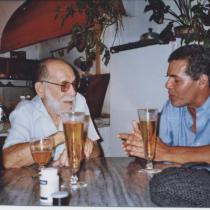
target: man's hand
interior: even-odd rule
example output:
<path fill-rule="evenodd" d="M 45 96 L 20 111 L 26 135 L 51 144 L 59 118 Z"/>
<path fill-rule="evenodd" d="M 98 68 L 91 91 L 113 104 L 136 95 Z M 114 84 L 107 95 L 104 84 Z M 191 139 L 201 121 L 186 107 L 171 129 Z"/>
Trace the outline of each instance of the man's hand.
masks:
<path fill-rule="evenodd" d="M 60 155 L 58 159 L 55 162 L 54 160 L 53 166 L 56 167 L 69 166 L 67 153 L 66 148 Z M 89 158 L 92 152 L 93 148 L 93 141 L 92 141 L 88 139 L 87 139 L 84 146 L 84 150 L 85 158 Z"/>
<path fill-rule="evenodd" d="M 135 120 L 133 123 L 133 132 L 129 134 L 123 133 L 118 134 L 118 136 L 117 137 L 122 139 L 124 142 L 122 143 L 122 147 L 125 152 L 129 155 L 138 157 L 142 158 L 146 157 L 144 155 L 144 148 L 142 136 L 140 131 L 138 127 L 138 124 Z M 166 161 L 170 153 L 170 146 L 167 145 L 163 143 L 159 137 L 158 136 L 156 140 L 155 159 L 157 161 Z"/>
<path fill-rule="evenodd" d="M 158 136 L 156 140 L 156 145 L 155 156 L 154 160 L 159 161 L 173 161 L 170 158 L 171 150 L 171 146 L 166 145 L 168 144 L 163 143 L 161 139 Z"/>
<path fill-rule="evenodd" d="M 133 126 L 133 132 L 129 134 L 127 133 L 121 133 L 117 135 L 117 137 L 122 139 L 124 142 L 122 143 L 122 147 L 125 152 L 129 155 L 130 155 L 138 157 L 144 158 L 144 150 L 142 136 L 140 131 L 138 127 L 138 123 L 135 121 L 134 120 L 132 124 Z"/>
<path fill-rule="evenodd" d="M 84 153 L 86 158 L 89 158 L 93 150 L 93 141 L 91 141 L 91 140 L 87 138 L 85 144 L 84 149 Z"/>
<path fill-rule="evenodd" d="M 67 166 L 65 167 L 69 166 L 68 159 L 68 157 L 66 149 L 64 149 L 64 151 L 60 154 L 59 158 L 55 161 L 54 161 L 52 165 L 54 166 L 52 167 L 60 167 Z"/>

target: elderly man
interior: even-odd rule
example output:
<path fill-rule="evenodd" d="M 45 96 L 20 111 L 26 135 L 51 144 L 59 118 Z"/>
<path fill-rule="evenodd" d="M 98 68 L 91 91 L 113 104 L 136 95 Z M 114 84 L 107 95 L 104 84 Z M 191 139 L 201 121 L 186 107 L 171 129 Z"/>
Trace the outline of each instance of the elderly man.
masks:
<path fill-rule="evenodd" d="M 169 99 L 163 108 L 161 115 L 160 121 L 159 136 L 157 140 L 155 155 L 155 161 L 169 161 L 181 163 L 202 161 L 210 163 L 210 96 L 209 98 L 210 90 L 210 54 L 208 50 L 198 45 L 190 45 L 188 46 L 184 46 L 179 48 L 172 53 L 168 59 L 169 63 L 167 74 L 168 79 L 165 86 L 168 90 Z M 144 157 L 143 143 L 141 134 L 138 128 L 137 122 L 133 123 L 134 130 L 132 134 L 119 134 L 118 137 L 126 140 L 121 147 L 130 155 L 140 157 Z"/>
<path fill-rule="evenodd" d="M 42 60 L 37 70 L 37 76 L 35 84 L 35 90 L 37 94 L 31 101 L 24 102 L 20 102 L 10 116 L 11 129 L 10 129 L 3 148 L 3 163 L 5 168 L 16 168 L 28 166 L 34 163 L 30 150 L 29 141 L 36 137 L 45 136 L 51 136 L 54 143 L 55 152 L 54 157 L 54 165 L 59 166 L 68 165 L 67 155 L 64 144 L 64 135 L 62 123 L 60 117 L 60 113 L 71 109 L 72 103 L 70 103 L 73 97 L 75 97 L 75 111 L 85 112 L 89 116 L 89 111 L 83 96 L 76 92 L 76 77 L 72 68 L 68 63 L 61 59 L 55 58 L 50 58 Z M 88 133 L 85 148 L 85 156 L 90 157 L 94 147 L 98 149 L 94 150 L 97 151 L 95 155 L 99 155 L 98 145 L 96 141 L 99 137 L 91 119 L 89 120 Z"/>

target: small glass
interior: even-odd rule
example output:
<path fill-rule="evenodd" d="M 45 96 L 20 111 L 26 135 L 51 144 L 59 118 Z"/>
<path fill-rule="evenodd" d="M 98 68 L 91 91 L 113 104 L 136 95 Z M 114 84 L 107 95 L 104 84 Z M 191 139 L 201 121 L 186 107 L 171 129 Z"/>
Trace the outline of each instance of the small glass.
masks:
<path fill-rule="evenodd" d="M 31 141 L 30 142 L 30 148 L 33 159 L 34 160 L 37 165 L 38 163 L 39 169 L 40 169 L 46 166 L 49 162 L 52 156 L 53 148 L 53 140 L 49 137 L 42 137 L 40 138 L 35 139 Z"/>
<path fill-rule="evenodd" d="M 72 189 L 75 189 L 83 187 L 85 187 L 88 185 L 84 182 L 78 181 L 78 177 L 77 175 L 80 169 L 81 163 L 84 158 L 84 148 L 86 136 L 86 126 L 87 126 L 85 118 L 85 113 L 83 112 L 75 112 L 71 111 L 69 112 L 65 112 L 61 114 L 61 116 L 63 123 L 65 138 L 65 142 L 67 150 L 68 157 L 70 170 L 71 177 L 69 181 L 70 182 L 66 184 Z M 63 187 L 66 187 L 64 183 Z"/>
<path fill-rule="evenodd" d="M 140 129 L 144 145 L 144 153 L 146 161 L 146 167 L 145 169 L 141 169 L 140 172 L 155 173 L 161 172 L 160 171 L 160 169 L 155 169 L 153 166 L 153 161 L 155 154 L 156 143 L 157 131 L 158 111 L 158 109 L 145 108 L 143 109 L 137 109 L 138 113 L 139 121 L 139 129 Z"/>

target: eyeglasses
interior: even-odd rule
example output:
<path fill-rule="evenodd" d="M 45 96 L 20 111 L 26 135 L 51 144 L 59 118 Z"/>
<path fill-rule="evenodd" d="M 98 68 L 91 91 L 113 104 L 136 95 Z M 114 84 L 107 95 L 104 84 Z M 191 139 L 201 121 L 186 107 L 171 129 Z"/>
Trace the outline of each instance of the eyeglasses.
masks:
<path fill-rule="evenodd" d="M 72 82 L 64 81 L 60 84 L 44 80 L 43 80 L 39 82 L 44 82 L 55 85 L 60 86 L 61 93 L 62 92 L 67 92 L 70 88 L 71 86 L 71 84 L 76 92 L 77 86 L 76 80 L 75 80 Z"/>

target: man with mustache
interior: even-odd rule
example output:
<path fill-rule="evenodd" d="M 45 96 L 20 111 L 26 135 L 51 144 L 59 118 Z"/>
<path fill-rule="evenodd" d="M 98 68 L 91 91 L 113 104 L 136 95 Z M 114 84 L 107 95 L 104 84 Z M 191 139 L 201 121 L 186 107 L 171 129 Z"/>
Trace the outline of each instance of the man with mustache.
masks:
<path fill-rule="evenodd" d="M 155 161 L 168 161 L 180 163 L 191 162 L 210 162 L 210 96 L 210 56 L 209 49 L 205 49 L 201 46 L 197 45 L 189 45 L 178 48 L 170 55 L 168 60 L 169 64 L 167 74 L 168 79 L 165 86 L 168 89 L 169 99 L 164 106 L 162 110 L 160 119 L 159 136 L 157 139 L 155 154 Z M 129 134 L 124 133 L 118 134 L 118 137 L 126 140 L 122 145 L 125 152 L 130 155 L 144 158 L 144 153 L 142 136 L 139 130 L 137 122 L 133 122 L 133 132 Z"/>
<path fill-rule="evenodd" d="M 72 100 L 75 100 L 75 111 L 85 112 L 87 116 L 90 115 L 85 99 L 82 95 L 76 92 L 76 76 L 72 67 L 64 60 L 56 58 L 47 58 L 41 62 L 37 70 L 37 75 L 35 81 L 35 90 L 37 94 L 32 100 L 24 103 L 20 102 L 10 116 L 11 129 L 10 129 L 3 148 L 3 163 L 5 168 L 16 168 L 28 166 L 34 163 L 31 153 L 29 141 L 36 137 L 45 136 L 50 136 L 54 144 L 55 153 L 53 166 L 68 166 L 67 155 L 64 144 L 64 135 L 62 123 L 59 113 L 71 110 L 73 104 Z M 84 151 L 87 158 L 93 155 L 97 156 L 100 155 L 100 151 L 97 142 L 99 138 L 91 119 L 89 119 L 87 137 Z"/>

